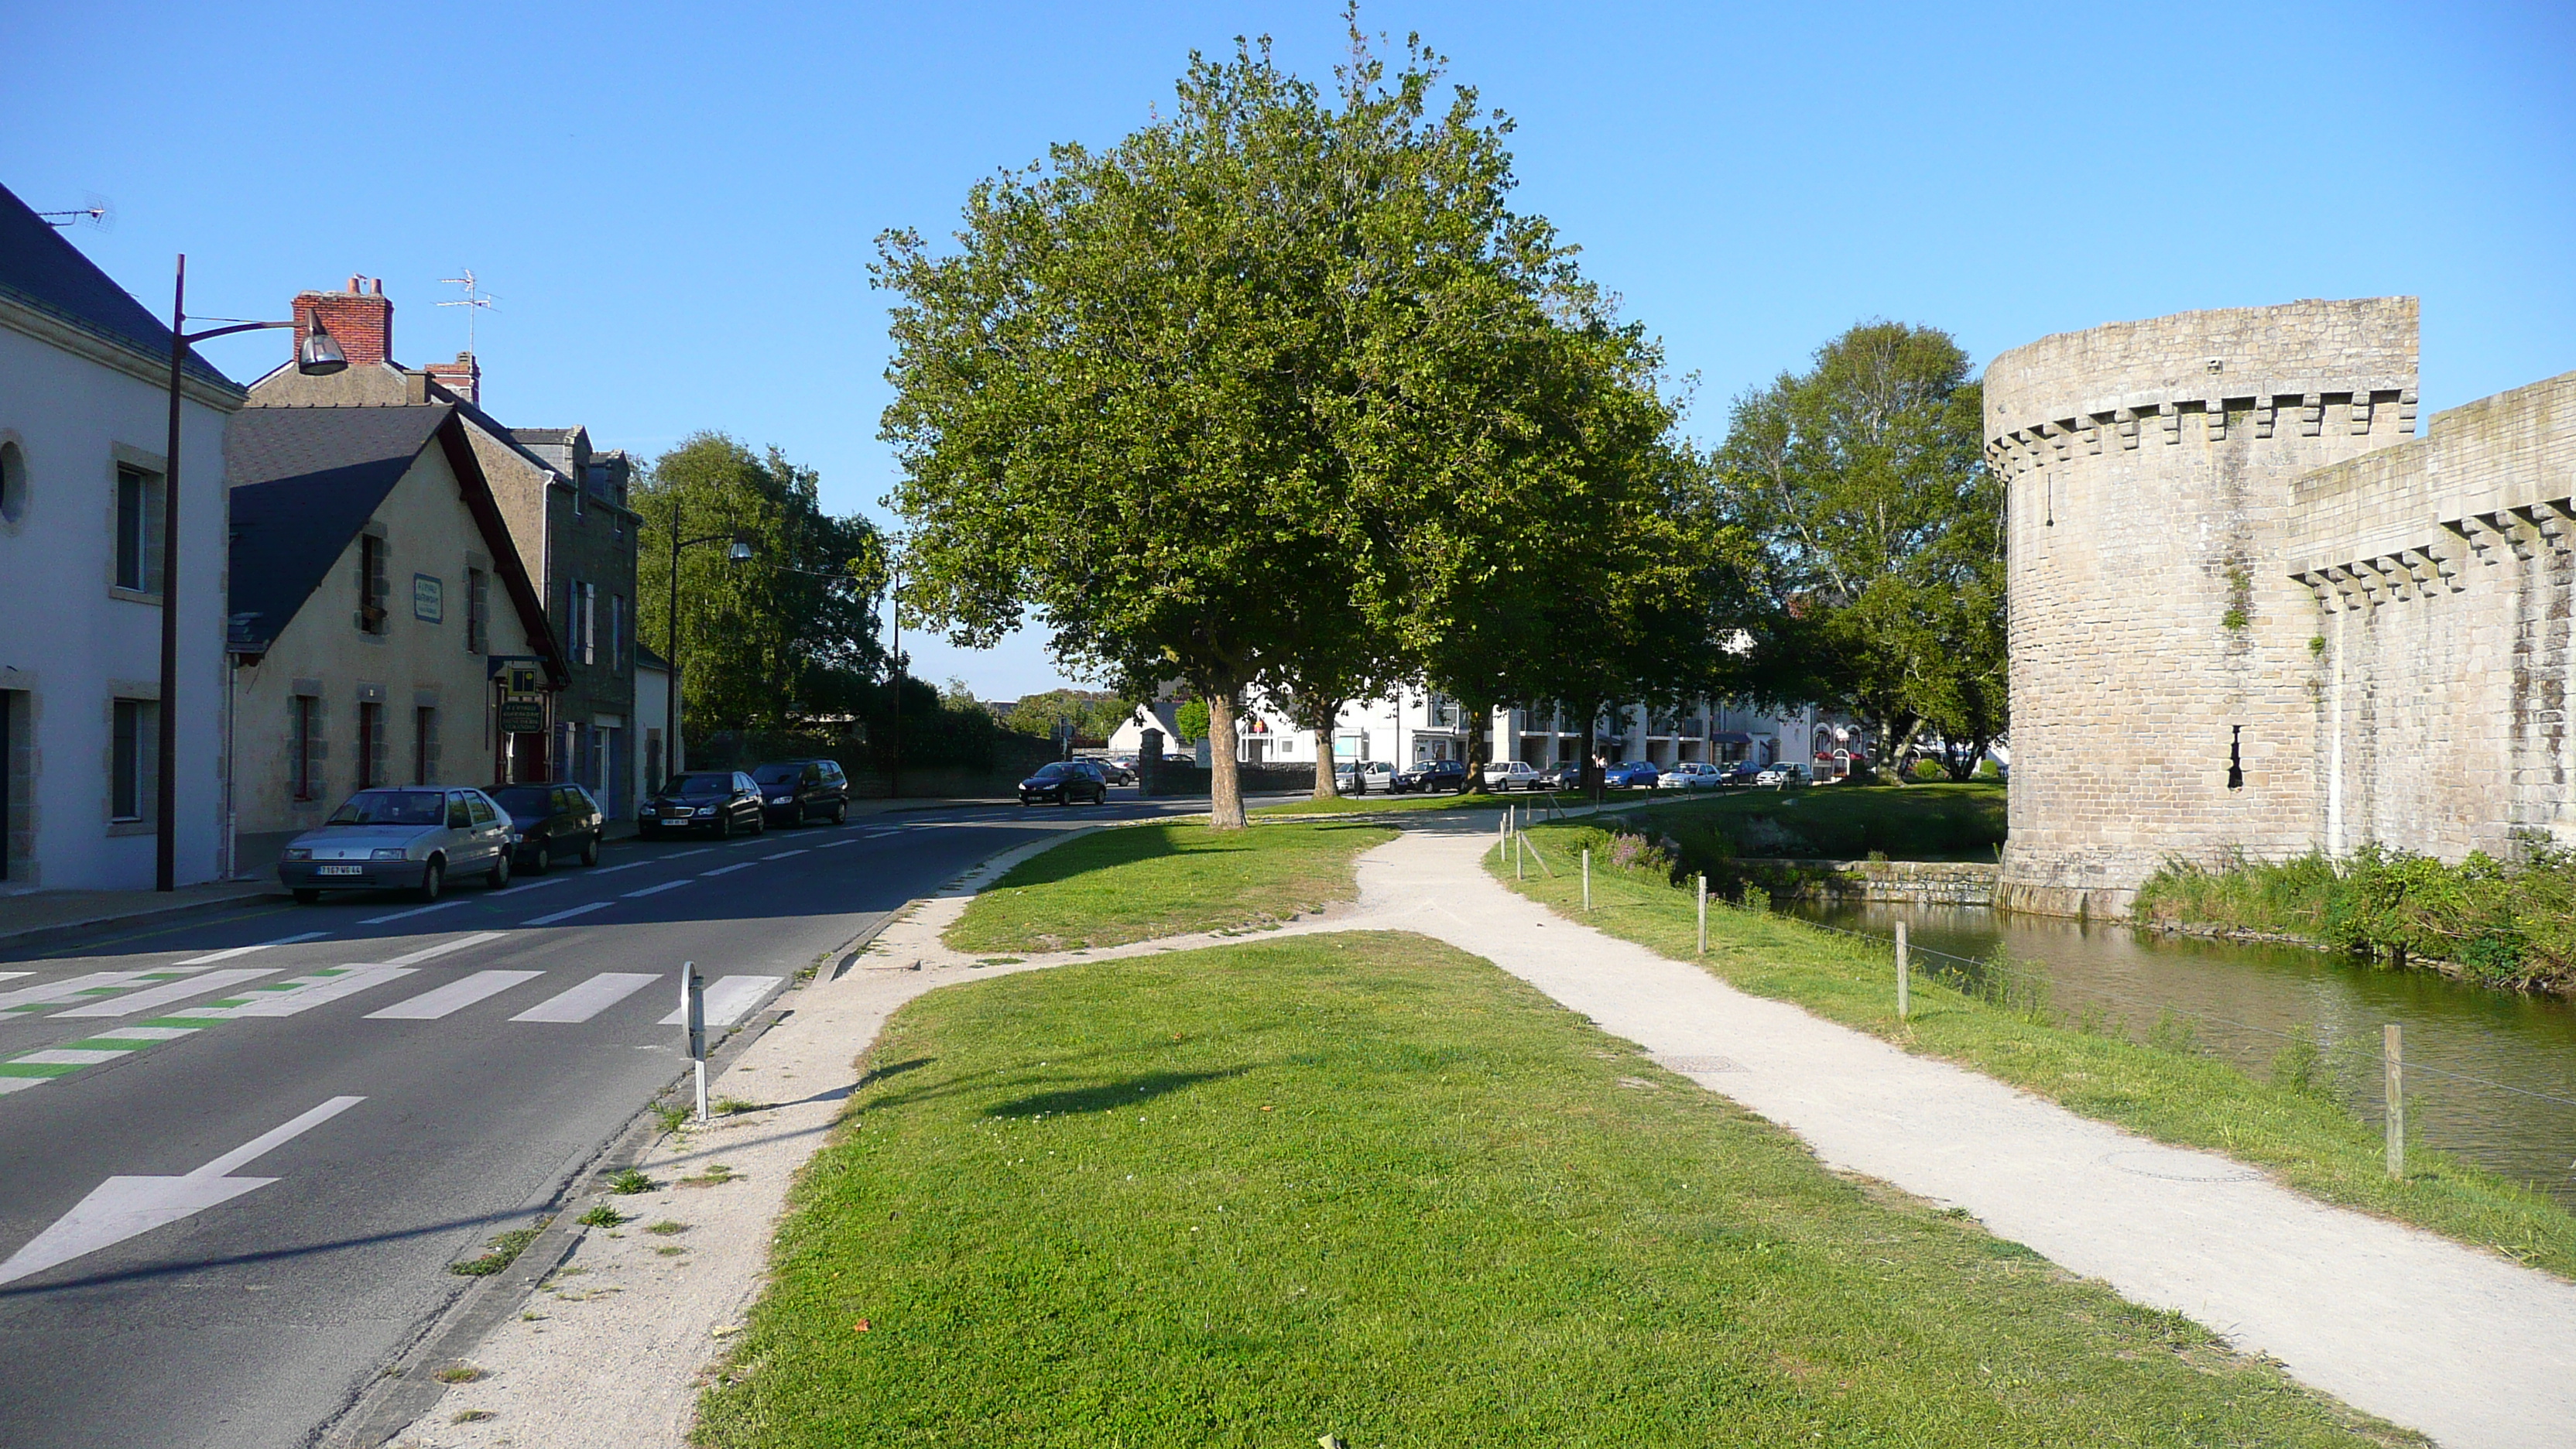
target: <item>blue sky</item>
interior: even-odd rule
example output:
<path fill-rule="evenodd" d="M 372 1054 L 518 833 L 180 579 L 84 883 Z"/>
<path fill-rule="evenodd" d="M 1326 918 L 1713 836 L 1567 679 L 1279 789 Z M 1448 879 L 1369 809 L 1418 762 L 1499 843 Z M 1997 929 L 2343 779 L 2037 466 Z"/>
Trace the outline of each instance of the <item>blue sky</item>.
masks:
<path fill-rule="evenodd" d="M 279 315 L 292 291 L 380 275 L 397 304 L 396 352 L 415 366 L 461 349 L 466 325 L 438 281 L 471 266 L 502 302 L 480 325 L 488 406 L 516 426 L 588 425 L 600 443 L 653 452 L 714 427 L 820 468 L 831 507 L 873 513 L 893 474 L 875 422 L 885 400 L 883 303 L 864 273 L 880 228 L 946 229 L 971 181 L 1065 139 L 1112 142 L 1164 101 L 1189 52 L 1268 32 L 1291 65 L 1322 79 L 1344 47 L 1333 4 L 1038 6 L 83 4 L 0 6 L 0 180 L 41 209 L 112 199 L 114 227 L 73 233 L 86 252 L 156 309 L 166 309 L 171 254 L 190 253 L 192 303 L 206 314 Z M 1727 405 L 1856 320 L 1882 316 L 1949 328 L 1979 360 L 2047 333 L 2183 309 L 2402 292 L 2423 297 L 2423 402 L 2439 409 L 2576 366 L 2576 7 L 2543 4 L 2246 8 L 1401 4 L 1378 0 L 1362 16 L 1370 30 L 1417 31 L 1518 124 L 1519 206 L 1549 215 L 1697 384 L 1691 431 L 1721 436 Z M 920 640 L 915 668 L 1002 698 L 1058 682 L 1037 639 L 976 655 Z M 245 379 L 282 355 L 275 334 L 211 344 L 210 358 Z"/>

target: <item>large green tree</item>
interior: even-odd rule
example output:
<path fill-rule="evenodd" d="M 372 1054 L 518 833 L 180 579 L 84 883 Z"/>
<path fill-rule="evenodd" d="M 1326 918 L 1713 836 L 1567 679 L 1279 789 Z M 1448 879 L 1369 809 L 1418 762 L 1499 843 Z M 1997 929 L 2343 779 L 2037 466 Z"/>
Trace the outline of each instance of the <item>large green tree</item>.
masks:
<path fill-rule="evenodd" d="M 1140 698 L 1177 678 L 1210 705 L 1216 825 L 1242 825 L 1233 724 L 1245 689 L 1273 690 L 1316 719 L 1336 697 L 1446 648 L 1453 605 L 1479 606 L 1476 579 L 1497 569 L 1495 537 L 1541 490 L 1562 485 L 1572 399 L 1601 381 L 1582 366 L 1615 331 L 1546 222 L 1511 212 L 1507 126 L 1463 87 L 1435 111 L 1440 60 L 1411 41 L 1392 76 L 1357 35 L 1336 97 L 1279 69 L 1263 41 L 1220 63 L 1194 56 L 1171 113 L 1103 152 L 1062 144 L 1040 165 L 992 178 L 971 190 L 953 251 L 936 255 L 915 232 L 888 233 L 875 275 L 898 296 L 885 433 L 907 468 L 891 500 L 911 526 L 904 601 L 964 645 L 989 644 L 1034 610 L 1064 666 Z"/>
<path fill-rule="evenodd" d="M 863 712 L 871 687 L 885 678 L 886 658 L 877 636 L 874 602 L 883 594 L 884 542 L 866 519 L 828 515 L 820 506 L 817 473 L 791 463 L 773 447 L 763 456 L 720 432 L 692 435 L 656 461 L 632 502 L 642 519 L 638 542 L 639 636 L 681 666 L 687 717 L 704 729 L 778 728 Z M 717 539 L 680 553 L 676 639 L 670 626 L 673 527 L 682 540 Z M 729 541 L 737 536 L 752 545 L 749 560 L 732 561 Z"/>
<path fill-rule="evenodd" d="M 1955 746 L 1952 768 L 1973 770 L 1976 755 L 2006 728 L 2002 489 L 1981 458 L 1981 394 L 1964 351 L 1942 330 L 1873 321 L 1856 326 L 1818 350 L 1812 367 L 1740 398 L 1718 458 L 1735 518 L 1762 546 L 1770 609 L 1763 645 L 1769 694 L 1801 693 L 1854 711 L 1875 733 L 1877 764 L 1894 767 L 1927 727 Z"/>

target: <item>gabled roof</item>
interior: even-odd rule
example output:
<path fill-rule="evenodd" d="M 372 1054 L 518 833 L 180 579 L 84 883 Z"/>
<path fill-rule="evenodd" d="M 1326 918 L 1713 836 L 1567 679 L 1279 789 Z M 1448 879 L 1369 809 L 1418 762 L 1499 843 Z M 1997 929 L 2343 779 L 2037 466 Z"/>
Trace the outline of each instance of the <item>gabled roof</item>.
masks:
<path fill-rule="evenodd" d="M 82 331 L 161 360 L 164 368 L 172 345 L 169 328 L 79 251 L 59 229 L 49 224 L 6 187 L 0 187 L 0 294 Z M 186 364 L 191 375 L 238 392 L 237 384 L 191 353 Z"/>
<path fill-rule="evenodd" d="M 441 447 L 533 647 L 559 683 L 567 675 L 542 604 L 514 547 L 454 404 L 423 405 L 316 408 L 248 408 L 232 416 L 226 438 L 231 485 L 231 600 L 227 647 L 235 653 L 264 653 L 326 579 L 353 539 L 429 445 Z"/>

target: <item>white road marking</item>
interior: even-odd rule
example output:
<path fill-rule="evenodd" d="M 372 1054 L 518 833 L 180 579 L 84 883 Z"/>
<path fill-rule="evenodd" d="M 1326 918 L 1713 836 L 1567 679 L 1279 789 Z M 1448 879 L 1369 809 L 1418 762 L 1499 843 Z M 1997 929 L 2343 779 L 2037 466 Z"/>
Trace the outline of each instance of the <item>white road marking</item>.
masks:
<path fill-rule="evenodd" d="M 416 973 L 415 968 L 386 965 L 356 965 L 343 975 L 300 978 L 280 985 L 286 989 L 265 992 L 237 1006 L 189 1008 L 169 1013 L 170 1017 L 223 1019 L 286 1017 Z"/>
<path fill-rule="evenodd" d="M 332 933 L 326 930 L 315 930 L 248 945 L 220 950 L 172 963 L 177 967 L 193 967 L 213 964 L 276 946 L 294 944 L 322 938 Z"/>
<path fill-rule="evenodd" d="M 680 879 L 624 893 L 623 898 L 631 899 L 653 895 L 693 883 L 688 879 Z"/>
<path fill-rule="evenodd" d="M 523 924 L 529 926 L 542 926 L 566 920 L 610 907 L 612 902 L 601 901 L 589 903 L 529 920 Z"/>
<path fill-rule="evenodd" d="M 30 971 L 6 971 L 0 973 L 0 980 L 15 979 L 34 974 Z"/>
<path fill-rule="evenodd" d="M 515 1022 L 576 1023 L 583 1022 L 660 978 L 651 973 L 601 973 L 558 995 L 511 1018 Z"/>
<path fill-rule="evenodd" d="M 763 861 L 773 861 L 807 853 L 808 848 L 801 847 L 776 853 L 763 857 Z"/>
<path fill-rule="evenodd" d="M 720 867 L 699 873 L 701 878 L 715 877 L 746 869 L 757 863 L 748 861 Z"/>
<path fill-rule="evenodd" d="M 40 1064 L 85 1066 L 112 1060 L 127 1054 L 127 1050 L 97 1050 L 60 1048 L 39 1051 L 12 1058 L 14 1062 Z"/>
<path fill-rule="evenodd" d="M 717 979 L 705 988 L 705 1017 L 708 1027 L 729 1026 L 761 1002 L 784 977 L 765 975 L 729 975 Z M 661 1026 L 683 1025 L 683 1012 L 676 1010 L 659 1021 Z"/>
<path fill-rule="evenodd" d="M 279 946 L 299 943 L 324 938 L 332 933 L 327 930 L 315 930 L 282 937 L 258 944 L 265 946 Z"/>
<path fill-rule="evenodd" d="M 534 970 L 485 970 L 477 972 L 418 996 L 368 1014 L 366 1019 L 435 1020 L 543 974 Z"/>
<path fill-rule="evenodd" d="M 506 932 L 491 931 L 474 933 L 390 959 L 384 964 L 400 966 L 416 965 L 442 955 L 502 938 Z"/>
<path fill-rule="evenodd" d="M 271 1178 L 229 1178 L 224 1175 L 365 1099 L 341 1095 L 182 1176 L 112 1176 L 0 1265 L 0 1284 L 15 1281 L 187 1217 L 278 1180 Z"/>
<path fill-rule="evenodd" d="M 408 918 L 436 911 L 449 909 L 466 903 L 466 898 L 460 898 L 363 919 L 360 924 L 380 924 Z"/>
<path fill-rule="evenodd" d="M 859 837 L 850 838 L 832 841 L 815 847 L 817 849 L 828 849 L 858 843 Z"/>
<path fill-rule="evenodd" d="M 90 1039 L 115 1041 L 130 1040 L 140 1043 L 171 1040 L 193 1034 L 200 1028 L 178 1028 L 134 1025 L 105 1029 Z"/>
<path fill-rule="evenodd" d="M 586 874 L 593 876 L 634 869 L 655 862 L 648 860 L 637 860 L 614 866 L 602 867 L 591 870 Z"/>
<path fill-rule="evenodd" d="M 213 971 L 130 994 L 122 995 L 50 1014 L 54 1018 L 116 1017 L 170 1004 L 275 973 L 278 968 L 233 968 Z"/>
<path fill-rule="evenodd" d="M 711 852 L 716 848 L 712 846 L 705 846 L 690 850 L 671 853 L 657 858 L 664 861 L 674 860 Z"/>
<path fill-rule="evenodd" d="M 511 886 L 502 890 L 487 892 L 485 898 L 499 898 L 546 888 L 565 883 L 567 878 L 558 877 L 537 880 Z"/>
<path fill-rule="evenodd" d="M 0 994 L 0 1010 L 18 1007 L 57 1004 L 77 1004 L 90 999 L 86 993 L 95 989 L 124 989 L 143 979 L 147 973 L 138 970 L 89 973 L 50 983 L 20 988 Z"/>

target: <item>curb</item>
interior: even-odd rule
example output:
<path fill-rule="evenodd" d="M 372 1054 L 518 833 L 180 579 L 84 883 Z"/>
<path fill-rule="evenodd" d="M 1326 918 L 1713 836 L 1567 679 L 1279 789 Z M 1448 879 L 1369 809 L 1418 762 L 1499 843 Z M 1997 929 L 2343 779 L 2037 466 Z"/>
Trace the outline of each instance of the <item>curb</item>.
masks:
<path fill-rule="evenodd" d="M 276 904 L 286 898 L 282 894 L 264 892 L 180 903 L 121 912 L 0 934 L 0 952 L 15 951 L 118 926 L 173 920 L 200 913 L 212 913 L 258 905 Z"/>

